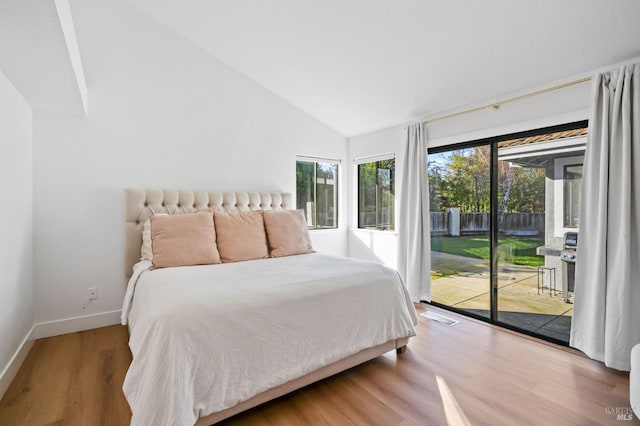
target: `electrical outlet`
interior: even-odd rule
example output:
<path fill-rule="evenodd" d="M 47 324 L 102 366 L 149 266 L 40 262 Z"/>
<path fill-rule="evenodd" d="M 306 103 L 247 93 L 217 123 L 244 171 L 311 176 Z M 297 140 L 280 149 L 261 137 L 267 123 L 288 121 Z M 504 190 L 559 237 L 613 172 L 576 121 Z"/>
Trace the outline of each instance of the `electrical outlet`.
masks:
<path fill-rule="evenodd" d="M 94 300 L 98 298 L 98 291 L 97 287 L 93 287 L 88 289 L 88 299 L 90 300 Z"/>

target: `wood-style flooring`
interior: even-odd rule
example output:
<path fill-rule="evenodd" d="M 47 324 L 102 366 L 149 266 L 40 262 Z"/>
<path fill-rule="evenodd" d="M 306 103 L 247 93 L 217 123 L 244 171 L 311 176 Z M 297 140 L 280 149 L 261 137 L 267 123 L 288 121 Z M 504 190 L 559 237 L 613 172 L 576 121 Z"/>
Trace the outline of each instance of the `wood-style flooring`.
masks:
<path fill-rule="evenodd" d="M 416 425 L 639 425 L 639 420 L 619 420 L 616 415 L 629 409 L 629 374 L 609 369 L 572 350 L 555 346 L 448 312 L 437 310 L 462 322 L 452 327 L 420 318 L 417 337 L 411 340 L 407 352 L 398 356 L 394 351 L 362 365 L 223 422 L 230 425 L 341 425 L 345 424 Z M 131 356 L 127 346 L 128 330 L 120 325 L 38 340 L 0 403 L 0 425 L 127 425 L 130 420 L 130 411 L 121 389 Z"/>

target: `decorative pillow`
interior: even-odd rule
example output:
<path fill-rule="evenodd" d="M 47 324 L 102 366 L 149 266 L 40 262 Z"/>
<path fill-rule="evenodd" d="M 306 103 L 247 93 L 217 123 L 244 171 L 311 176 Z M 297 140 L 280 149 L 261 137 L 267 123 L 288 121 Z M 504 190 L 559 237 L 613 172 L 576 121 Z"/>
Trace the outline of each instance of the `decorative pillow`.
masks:
<path fill-rule="evenodd" d="M 168 215 L 155 215 L 150 218 L 150 227 L 153 257 L 152 263 L 154 268 L 221 263 L 220 255 L 216 246 L 216 235 L 213 223 L 213 217 L 210 211 L 184 214 Z"/>
<path fill-rule="evenodd" d="M 269 257 L 268 249 L 262 212 L 257 211 L 253 212 L 243 212 L 231 214 L 219 212 L 214 213 L 214 220 L 217 238 L 217 244 L 221 259 L 223 263 L 260 259 Z"/>
<path fill-rule="evenodd" d="M 304 214 L 304 210 L 286 210 L 282 211 L 267 211 L 263 212 L 266 232 L 270 249 L 270 253 L 271 257 L 281 257 L 293 255 L 309 253 L 313 252 L 313 248 L 310 239 L 307 225 Z"/>

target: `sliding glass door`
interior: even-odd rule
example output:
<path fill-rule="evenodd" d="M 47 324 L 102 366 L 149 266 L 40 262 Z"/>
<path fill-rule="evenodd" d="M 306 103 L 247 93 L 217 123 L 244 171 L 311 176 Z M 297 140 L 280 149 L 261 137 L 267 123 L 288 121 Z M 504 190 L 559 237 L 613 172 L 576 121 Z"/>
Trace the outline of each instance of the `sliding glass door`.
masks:
<path fill-rule="evenodd" d="M 563 233 L 577 231 L 578 217 L 578 199 L 584 149 L 586 141 L 586 128 L 567 131 L 550 131 L 524 138 L 511 139 L 497 143 L 497 169 L 499 190 L 497 211 L 498 221 L 498 321 L 547 338 L 568 342 L 573 308 L 573 285 L 567 281 L 572 277 L 562 272 L 567 265 L 563 263 L 558 255 L 562 247 Z"/>
<path fill-rule="evenodd" d="M 577 232 L 579 220 L 579 189 L 582 173 L 582 161 L 586 139 L 586 121 L 457 145 L 453 147 L 430 150 L 428 165 L 431 217 L 432 302 L 473 316 L 561 343 L 568 343 L 573 304 L 573 286 L 572 265 L 560 260 L 564 232 Z"/>
<path fill-rule="evenodd" d="M 489 318 L 490 314 L 490 190 L 490 168 L 491 162 L 490 145 L 483 145 L 435 153 L 429 156 L 428 167 L 430 194 L 431 229 L 432 301 L 453 307 L 478 316 Z"/>

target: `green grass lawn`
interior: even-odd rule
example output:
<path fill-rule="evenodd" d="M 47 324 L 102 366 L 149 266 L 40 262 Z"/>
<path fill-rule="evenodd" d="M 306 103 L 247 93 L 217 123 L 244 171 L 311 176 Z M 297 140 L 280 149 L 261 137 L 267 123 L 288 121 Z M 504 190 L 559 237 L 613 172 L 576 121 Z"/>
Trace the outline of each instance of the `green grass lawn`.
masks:
<path fill-rule="evenodd" d="M 536 255 L 536 247 L 544 245 L 544 240 L 540 238 L 528 237 L 500 237 L 498 246 L 499 260 L 502 262 L 535 267 L 544 264 L 544 257 Z M 490 260 L 489 238 L 484 236 L 463 236 L 459 237 L 431 237 L 431 250 L 434 251 L 486 260 Z"/>

